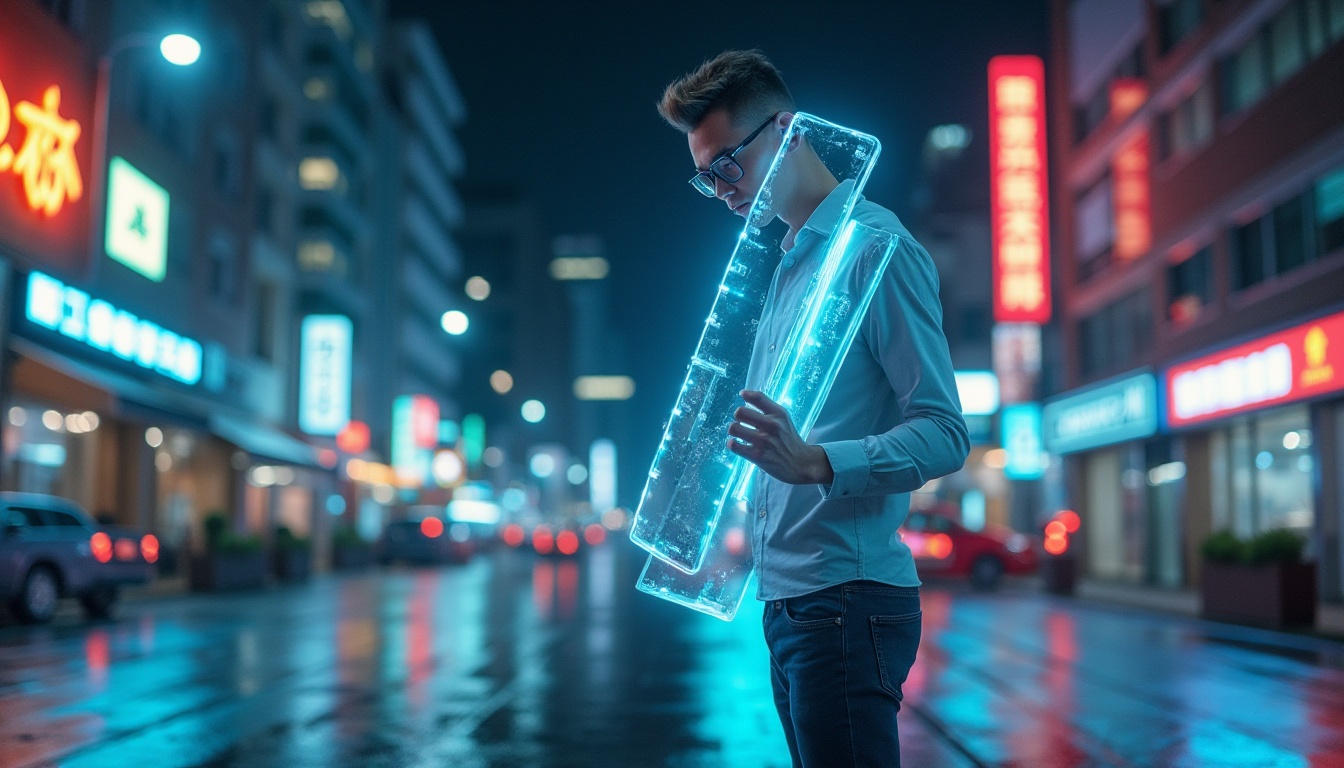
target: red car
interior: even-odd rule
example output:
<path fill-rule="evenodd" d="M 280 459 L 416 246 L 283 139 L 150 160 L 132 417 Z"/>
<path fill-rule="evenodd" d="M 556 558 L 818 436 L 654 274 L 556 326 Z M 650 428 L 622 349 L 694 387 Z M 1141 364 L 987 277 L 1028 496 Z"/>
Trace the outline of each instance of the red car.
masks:
<path fill-rule="evenodd" d="M 1004 574 L 1030 574 L 1037 569 L 1037 556 L 1034 544 L 1029 537 L 1006 528 L 990 526 L 979 532 L 969 530 L 945 514 L 932 511 L 911 511 L 899 531 L 903 541 L 910 547 L 921 575 L 969 576 L 972 585 L 980 589 L 994 589 Z"/>

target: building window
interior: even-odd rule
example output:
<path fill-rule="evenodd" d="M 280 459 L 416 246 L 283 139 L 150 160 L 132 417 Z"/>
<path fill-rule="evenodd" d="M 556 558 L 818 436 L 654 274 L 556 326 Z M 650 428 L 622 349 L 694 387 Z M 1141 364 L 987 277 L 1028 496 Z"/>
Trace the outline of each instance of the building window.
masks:
<path fill-rule="evenodd" d="M 207 287 L 211 296 L 225 302 L 232 302 L 236 295 L 237 267 L 233 244 L 228 236 L 219 234 L 212 238 L 207 251 Z"/>
<path fill-rule="evenodd" d="M 1272 83 L 1276 85 L 1281 83 L 1297 71 L 1305 62 L 1304 29 L 1298 3 L 1292 3 L 1279 12 L 1268 24 L 1268 36 L 1270 72 Z"/>
<path fill-rule="evenodd" d="M 273 195 L 270 189 L 265 187 L 259 187 L 256 193 L 254 215 L 254 224 L 257 231 L 269 235 L 274 233 L 273 224 L 274 220 L 273 209 Z"/>
<path fill-rule="evenodd" d="M 1212 246 L 1205 246 L 1183 261 L 1170 267 L 1168 271 L 1168 317 L 1171 322 L 1179 326 L 1193 321 L 1201 312 L 1203 308 L 1211 303 L 1213 297 L 1211 271 L 1212 253 Z"/>
<path fill-rule="evenodd" d="M 1195 150 L 1204 145 L 1213 136 L 1214 118 L 1214 100 L 1212 82 L 1206 79 L 1194 92 L 1170 111 L 1159 116 L 1160 160 Z"/>
<path fill-rule="evenodd" d="M 1309 250 L 1307 227 L 1306 195 L 1300 195 L 1275 207 L 1272 213 L 1274 274 L 1282 274 L 1305 264 L 1314 254 Z"/>
<path fill-rule="evenodd" d="M 1113 81 L 1120 79 L 1144 78 L 1146 73 L 1143 55 L 1143 48 L 1141 43 L 1122 59 L 1110 76 L 1104 80 L 1100 87 L 1082 104 L 1076 104 L 1074 108 L 1075 143 L 1080 143 L 1109 118 L 1111 108 L 1111 99 L 1110 92 Z"/>
<path fill-rule="evenodd" d="M 41 4 L 44 9 L 65 27 L 73 32 L 78 33 L 82 32 L 85 24 L 85 0 L 41 0 Z"/>
<path fill-rule="evenodd" d="M 1150 293 L 1146 288 L 1135 292 L 1106 306 L 1080 323 L 1079 344 L 1080 373 L 1085 377 L 1091 377 L 1132 367 L 1139 361 L 1152 336 L 1152 309 Z"/>
<path fill-rule="evenodd" d="M 1174 0 L 1158 9 L 1159 19 L 1161 52 L 1165 54 L 1171 50 L 1182 40 L 1197 28 L 1202 20 L 1202 0 Z"/>
<path fill-rule="evenodd" d="M 241 183 L 241 164 L 238 157 L 239 153 L 239 146 L 237 140 L 231 135 L 220 134 L 216 136 L 212 164 L 212 176 L 216 190 L 227 197 L 233 198 L 239 194 Z"/>
<path fill-rule="evenodd" d="M 1344 165 L 1323 177 L 1314 186 L 1317 251 L 1318 255 L 1323 256 L 1344 248 Z"/>
<path fill-rule="evenodd" d="M 261 98 L 258 110 L 258 127 L 260 134 L 273 140 L 277 139 L 279 124 L 278 106 L 275 97 L 268 93 Z"/>
<path fill-rule="evenodd" d="M 1112 178 L 1107 174 L 1078 198 L 1076 209 L 1075 247 L 1082 277 L 1087 278 L 1099 271 L 1108 263 L 1108 259 L 1101 258 L 1112 251 L 1115 236 L 1114 223 L 1113 188 Z"/>
<path fill-rule="evenodd" d="M 1338 41 L 1344 38 L 1344 0 L 1328 0 L 1328 26 L 1330 37 L 1332 41 Z"/>
<path fill-rule="evenodd" d="M 254 325 L 253 352 L 258 357 L 267 361 L 275 361 L 275 346 L 276 332 L 275 325 L 277 313 L 276 306 L 276 289 L 273 284 L 259 281 L 256 285 L 256 315 Z"/>
<path fill-rule="evenodd" d="M 1233 260 L 1232 281 L 1234 290 L 1240 290 L 1262 282 L 1266 278 L 1264 236 L 1265 222 L 1264 218 L 1259 218 L 1234 228 L 1231 239 Z"/>
<path fill-rule="evenodd" d="M 1218 530 L 1230 529 L 1245 538 L 1265 531 L 1286 528 L 1309 532 L 1314 521 L 1312 436 L 1308 408 L 1303 405 L 1266 411 L 1261 414 L 1236 420 L 1227 428 L 1214 431 L 1212 445 L 1213 525 Z"/>
<path fill-rule="evenodd" d="M 1243 47 L 1226 59 L 1223 64 L 1223 81 L 1225 89 L 1223 102 L 1227 113 L 1236 112 L 1256 102 L 1265 91 L 1266 83 L 1264 56 L 1264 47 L 1261 36 L 1256 34 Z"/>

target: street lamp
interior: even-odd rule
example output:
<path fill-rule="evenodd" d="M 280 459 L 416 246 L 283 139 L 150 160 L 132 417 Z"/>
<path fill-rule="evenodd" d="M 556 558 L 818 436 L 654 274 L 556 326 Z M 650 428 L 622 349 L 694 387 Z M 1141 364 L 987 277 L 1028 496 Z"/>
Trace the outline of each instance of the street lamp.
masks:
<path fill-rule="evenodd" d="M 147 33 L 138 33 L 121 37 L 99 58 L 95 97 L 95 125 L 96 129 L 92 192 L 96 197 L 92 202 L 91 209 L 97 222 L 95 229 L 100 235 L 95 241 L 101 250 L 105 239 L 107 190 L 106 186 L 108 138 L 110 117 L 110 88 L 113 64 L 117 56 L 130 50 L 158 46 L 160 52 L 167 61 L 178 66 L 188 66 L 195 63 L 201 55 L 201 45 L 196 39 L 186 34 L 176 33 L 161 37 Z M 96 269 L 101 253 L 90 263 L 91 270 Z"/>
<path fill-rule="evenodd" d="M 467 315 L 459 310 L 451 310 L 444 313 L 441 318 L 441 325 L 445 332 L 455 336 L 461 335 L 466 332 L 469 326 L 469 319 Z"/>

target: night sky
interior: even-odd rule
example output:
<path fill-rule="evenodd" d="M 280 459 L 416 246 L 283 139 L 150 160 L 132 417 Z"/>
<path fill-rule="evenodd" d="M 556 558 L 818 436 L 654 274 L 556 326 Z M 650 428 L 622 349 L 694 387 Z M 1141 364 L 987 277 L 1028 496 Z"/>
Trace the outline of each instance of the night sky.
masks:
<path fill-rule="evenodd" d="M 419 16 L 430 23 L 467 103 L 468 119 L 458 134 L 467 155 L 467 181 L 518 183 L 539 205 L 550 234 L 595 232 L 605 238 L 612 267 L 613 321 L 629 333 L 627 372 L 638 381 L 631 434 L 643 456 L 630 457 L 641 464 L 650 461 L 742 222 L 720 202 L 703 198 L 685 183 L 694 172 L 684 137 L 661 120 L 654 107 L 666 83 L 727 48 L 761 48 L 781 70 L 802 110 L 878 136 L 884 152 L 866 190 L 868 197 L 906 217 L 922 139 L 932 126 L 954 122 L 969 125 L 977 142 L 986 134 L 986 64 L 991 55 L 1047 52 L 1047 0 L 926 3 L 861 1 L 752 3 L 624 3 L 392 0 L 393 16 Z"/>

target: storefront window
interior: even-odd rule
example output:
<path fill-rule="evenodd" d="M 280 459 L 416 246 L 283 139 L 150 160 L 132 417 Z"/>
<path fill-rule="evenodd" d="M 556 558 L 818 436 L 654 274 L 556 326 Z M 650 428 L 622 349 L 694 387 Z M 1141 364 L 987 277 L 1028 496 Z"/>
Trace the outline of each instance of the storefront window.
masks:
<path fill-rule="evenodd" d="M 1240 536 L 1249 537 L 1268 530 L 1288 528 L 1306 532 L 1314 525 L 1314 500 L 1312 487 L 1313 457 L 1309 412 L 1307 406 L 1295 406 L 1241 419 L 1213 435 L 1213 526 L 1215 530 L 1231 529 Z"/>
<path fill-rule="evenodd" d="M 3 490 L 54 495 L 75 501 L 94 515 L 107 515 L 112 511 L 96 504 L 93 486 L 102 419 L 92 411 L 69 412 L 27 400 L 21 400 L 8 410 L 4 433 L 3 468 Z"/>

